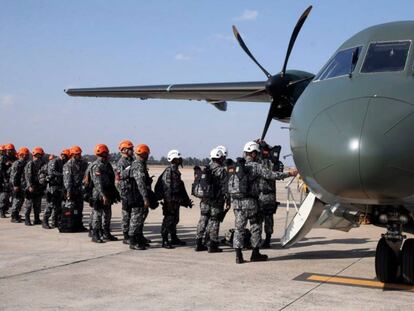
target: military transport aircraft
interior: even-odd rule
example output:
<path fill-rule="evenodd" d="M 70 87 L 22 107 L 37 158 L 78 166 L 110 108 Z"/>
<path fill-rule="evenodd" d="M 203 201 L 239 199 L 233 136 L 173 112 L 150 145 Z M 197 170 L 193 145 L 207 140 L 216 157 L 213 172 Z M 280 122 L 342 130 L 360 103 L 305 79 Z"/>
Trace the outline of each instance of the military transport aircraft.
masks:
<path fill-rule="evenodd" d="M 414 21 L 394 22 L 371 27 L 358 33 L 342 44 L 316 76 L 305 71 L 287 70 L 288 60 L 297 37 L 312 8 L 308 7 L 298 20 L 291 37 L 281 71 L 273 76 L 252 55 L 235 26 L 233 32 L 242 48 L 267 77 L 266 81 L 256 82 L 216 83 L 70 89 L 66 90 L 67 95 L 76 96 L 205 100 L 224 112 L 227 107 L 227 101 L 270 102 L 270 108 L 262 135 L 264 139 L 272 119 L 290 123 L 290 140 L 294 161 L 301 176 L 311 191 L 287 229 L 281 244 L 288 246 L 301 239 L 313 226 L 347 231 L 358 224 L 361 218 L 368 219 L 371 224 L 387 228 L 377 246 L 375 264 L 377 278 L 384 282 L 397 282 L 402 280 L 414 284 L 414 239 L 405 239 L 404 232 L 414 233 L 414 46 Z"/>

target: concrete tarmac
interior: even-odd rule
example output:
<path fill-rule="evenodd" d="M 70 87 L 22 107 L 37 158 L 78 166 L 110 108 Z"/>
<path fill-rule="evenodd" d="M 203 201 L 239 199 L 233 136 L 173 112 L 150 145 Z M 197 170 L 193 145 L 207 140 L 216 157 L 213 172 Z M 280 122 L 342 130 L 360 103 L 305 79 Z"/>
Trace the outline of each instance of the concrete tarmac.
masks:
<path fill-rule="evenodd" d="M 275 232 L 271 250 L 262 251 L 269 255 L 269 262 L 249 263 L 250 251 L 243 252 L 247 263 L 240 265 L 235 265 L 235 255 L 232 249 L 226 246 L 223 253 L 215 254 L 194 251 L 194 238 L 199 214 L 198 201 L 192 209 L 182 208 L 178 235 L 189 244 L 169 251 L 160 247 L 160 226 L 162 219 L 162 209 L 151 210 L 145 228 L 145 235 L 153 241 L 152 245 L 147 251 L 132 251 L 120 241 L 101 244 L 91 243 L 86 233 L 59 233 L 57 229 L 45 230 L 38 226 L 27 227 L 22 224 L 12 224 L 9 219 L 0 219 L 0 310 L 236 310 L 412 310 L 414 306 L 414 290 L 410 287 L 387 289 L 361 286 L 361 280 L 375 280 L 374 258 L 376 245 L 383 229 L 365 225 L 346 233 L 332 230 L 314 229 L 305 239 L 289 249 L 282 249 L 278 243 L 284 228 L 286 208 L 280 207 L 275 217 Z M 112 228 L 115 235 L 122 240 L 120 204 L 113 206 Z M 221 228 L 221 234 L 233 227 L 234 217 L 230 210 Z M 332 276 L 357 278 L 349 284 L 331 284 Z M 189 190 L 191 185 L 192 169 L 183 169 L 183 176 Z M 329 276 L 325 281 L 306 281 L 308 275 Z M 281 182 L 278 189 L 279 200 L 283 202 L 286 195 L 283 187 L 285 183 Z M 162 169 L 151 167 L 151 174 L 158 176 Z M 85 223 L 89 211 L 85 208 Z"/>

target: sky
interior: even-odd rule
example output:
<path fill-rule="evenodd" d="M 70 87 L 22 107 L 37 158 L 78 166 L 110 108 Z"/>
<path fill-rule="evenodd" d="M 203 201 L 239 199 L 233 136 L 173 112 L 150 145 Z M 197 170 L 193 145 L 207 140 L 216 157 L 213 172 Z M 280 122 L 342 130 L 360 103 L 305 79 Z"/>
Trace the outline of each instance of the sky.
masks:
<path fill-rule="evenodd" d="M 159 158 L 172 149 L 179 149 L 184 156 L 206 157 L 211 149 L 218 145 L 227 145 L 231 157 L 239 156 L 246 141 L 260 137 L 270 104 L 230 102 L 227 112 L 221 112 L 205 102 L 162 100 L 116 99 L 69 97 L 62 90 L 72 87 L 87 87 L 216 82 L 259 81 L 267 79 L 263 73 L 243 52 L 233 37 L 231 26 L 236 25 L 253 54 L 268 71 L 276 75 L 281 69 L 289 39 L 298 18 L 308 5 L 313 5 L 313 9 L 301 31 L 289 61 L 288 68 L 308 71 L 316 74 L 340 45 L 352 35 L 372 25 L 399 20 L 413 19 L 414 1 L 354 0 L 293 1 L 191 0 L 137 1 L 53 0 L 0 0 L 0 143 L 12 142 L 17 146 L 41 146 L 49 153 L 59 153 L 62 148 L 79 144 L 86 153 L 92 153 L 96 143 L 105 143 L 115 152 L 120 140 L 129 139 L 136 143 L 149 144 L 153 156 Z M 282 144 L 282 155 L 290 154 L 288 130 L 282 128 L 285 124 L 273 120 L 267 136 L 268 144 Z"/>

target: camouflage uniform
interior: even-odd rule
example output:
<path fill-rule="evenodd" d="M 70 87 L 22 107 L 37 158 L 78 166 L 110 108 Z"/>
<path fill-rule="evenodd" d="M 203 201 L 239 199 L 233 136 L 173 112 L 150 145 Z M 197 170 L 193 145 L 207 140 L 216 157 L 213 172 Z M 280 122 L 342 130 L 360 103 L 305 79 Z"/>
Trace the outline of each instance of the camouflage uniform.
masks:
<path fill-rule="evenodd" d="M 12 158 L 6 155 L 3 155 L 0 161 L 1 180 L 0 191 L 0 216 L 3 218 L 10 207 L 11 203 L 10 198 L 11 200 L 12 187 L 11 189 L 10 177 L 11 167 L 14 162 Z"/>
<path fill-rule="evenodd" d="M 147 167 L 146 162 L 140 159 L 136 159 L 131 166 L 131 170 L 130 174 L 132 181 L 132 189 L 133 199 L 131 217 L 129 229 L 130 245 L 139 244 L 143 248 L 145 248 L 145 242 L 143 236 L 143 228 L 145 220 L 148 214 L 148 208 L 144 208 L 144 201 L 149 201 L 149 192 L 151 189 L 151 179 L 149 176 Z"/>
<path fill-rule="evenodd" d="M 44 212 L 44 220 L 43 218 L 44 225 L 47 225 L 50 217 L 52 217 L 52 225 L 57 228 L 60 217 L 62 208 L 62 204 L 64 195 L 63 188 L 63 167 L 64 163 L 62 159 L 58 158 L 55 158 L 48 162 L 47 167 L 48 183 L 46 191 L 47 204 L 46 208 Z"/>
<path fill-rule="evenodd" d="M 197 228 L 197 232 L 196 239 L 202 239 L 206 235 L 214 243 L 219 243 L 219 228 L 220 222 L 219 217 L 223 212 L 225 201 L 225 192 L 227 177 L 227 173 L 225 167 L 213 161 L 209 163 L 209 167 L 212 173 L 212 180 L 214 192 L 214 198 L 210 199 L 202 199 L 200 203 L 201 216 L 200 217 Z"/>
<path fill-rule="evenodd" d="M 264 178 L 260 178 L 259 185 L 259 190 L 260 190 L 258 202 L 259 204 L 259 212 L 262 217 L 262 221 L 264 224 L 264 231 L 267 236 L 273 234 L 274 221 L 273 216 L 276 212 L 277 207 L 276 196 L 276 182 L 273 180 L 268 180 Z M 268 169 L 272 171 L 273 163 L 268 159 L 262 159 L 261 164 Z"/>
<path fill-rule="evenodd" d="M 119 160 L 117 164 L 116 171 L 116 180 L 119 192 L 121 196 L 122 210 L 122 228 L 125 241 L 130 237 L 128 236 L 129 232 L 131 216 L 131 211 L 133 203 L 132 189 L 131 186 L 130 172 L 131 166 L 134 161 L 133 157 L 128 157 L 122 156 Z"/>
<path fill-rule="evenodd" d="M 75 225 L 79 231 L 84 229 L 83 222 L 83 196 L 82 183 L 88 164 L 84 160 L 80 159 L 71 158 L 63 167 L 63 176 L 64 190 L 66 193 L 67 199 L 65 205 L 65 207 L 70 209 L 74 211 L 75 219 L 74 218 Z"/>
<path fill-rule="evenodd" d="M 111 236 L 110 231 L 110 224 L 112 215 L 111 206 L 113 198 L 111 192 L 115 185 L 115 173 L 109 161 L 103 161 L 100 157 L 97 160 L 93 162 L 90 168 L 90 173 L 93 184 L 92 201 L 93 212 L 92 217 L 92 221 L 93 237 L 98 239 L 99 231 L 102 227 L 104 238 L 109 238 Z M 108 200 L 108 204 L 103 204 L 103 199 L 104 195 Z"/>
<path fill-rule="evenodd" d="M 20 210 L 23 205 L 25 197 L 26 182 L 25 177 L 24 170 L 28 160 L 24 159 L 19 159 L 13 163 L 11 168 L 10 181 L 12 185 L 13 189 L 13 193 L 12 208 L 11 215 L 12 221 L 20 221 Z"/>
<path fill-rule="evenodd" d="M 168 234 L 170 234 L 173 244 L 184 244 L 177 238 L 177 225 L 179 222 L 180 205 L 187 206 L 191 205 L 187 194 L 183 193 L 185 190 L 181 178 L 181 174 L 176 164 L 170 164 L 170 166 L 166 168 L 162 175 L 160 176 L 162 184 L 163 200 L 163 216 L 164 216 L 161 229 L 161 233 L 164 241 L 168 242 Z"/>
<path fill-rule="evenodd" d="M 261 218 L 258 212 L 258 204 L 259 186 L 260 178 L 264 178 L 267 180 L 274 180 L 283 179 L 289 176 L 289 174 L 274 172 L 261 164 L 255 161 L 250 157 L 246 157 L 246 168 L 250 183 L 251 191 L 245 198 L 239 199 L 232 198 L 231 203 L 234 210 L 235 218 L 235 231 L 233 244 L 234 248 L 238 248 L 240 249 L 244 247 L 244 232 L 248 221 L 250 222 L 251 240 L 252 247 L 256 248 L 260 247 L 261 241 Z"/>
<path fill-rule="evenodd" d="M 33 160 L 29 161 L 25 167 L 26 194 L 25 207 L 25 221 L 27 225 L 30 225 L 30 213 L 33 208 L 34 214 L 34 224 L 40 224 L 41 201 L 44 193 L 44 189 L 39 180 L 39 173 L 41 169 L 44 164 L 43 160 L 39 158 L 34 158 Z M 33 190 L 31 193 L 28 188 L 32 188 Z"/>

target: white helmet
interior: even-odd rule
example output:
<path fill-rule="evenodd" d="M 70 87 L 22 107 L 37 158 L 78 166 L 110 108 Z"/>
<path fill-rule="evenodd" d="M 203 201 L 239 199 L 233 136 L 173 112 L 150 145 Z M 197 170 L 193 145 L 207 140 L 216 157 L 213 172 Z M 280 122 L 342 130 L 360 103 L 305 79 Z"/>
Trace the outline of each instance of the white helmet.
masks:
<path fill-rule="evenodd" d="M 180 152 L 177 150 L 170 150 L 167 155 L 167 158 L 168 162 L 172 162 L 174 159 L 178 158 L 182 158 Z"/>
<path fill-rule="evenodd" d="M 215 148 L 222 151 L 224 156 L 227 157 L 228 153 L 227 148 L 223 145 L 219 145 L 221 146 L 218 146 Z"/>
<path fill-rule="evenodd" d="M 223 157 L 224 157 L 224 155 L 223 151 L 217 148 L 215 148 L 211 150 L 210 155 L 210 159 L 219 159 Z"/>
<path fill-rule="evenodd" d="M 255 151 L 259 152 L 260 151 L 259 144 L 253 141 L 249 141 L 251 142 L 246 143 L 243 150 L 245 152 L 250 152 L 248 153 Z"/>

